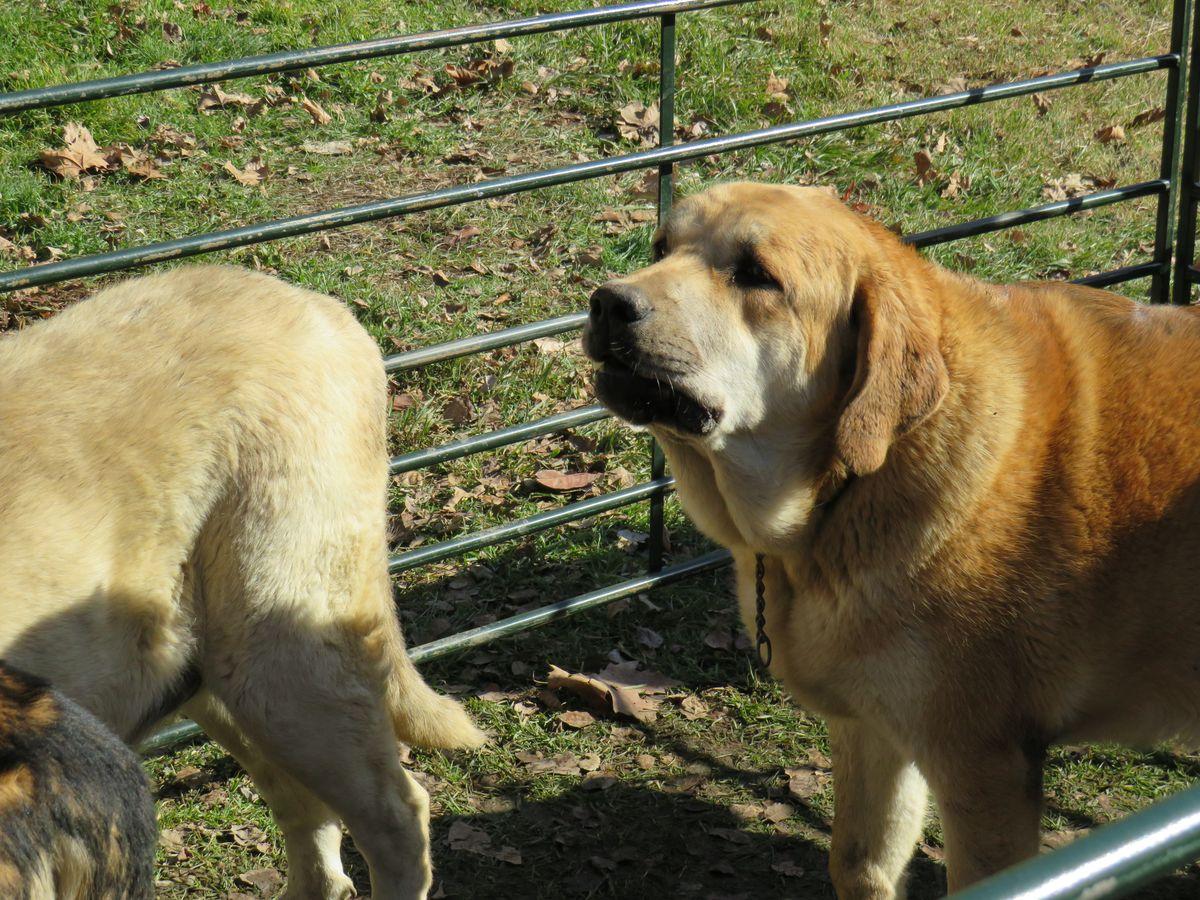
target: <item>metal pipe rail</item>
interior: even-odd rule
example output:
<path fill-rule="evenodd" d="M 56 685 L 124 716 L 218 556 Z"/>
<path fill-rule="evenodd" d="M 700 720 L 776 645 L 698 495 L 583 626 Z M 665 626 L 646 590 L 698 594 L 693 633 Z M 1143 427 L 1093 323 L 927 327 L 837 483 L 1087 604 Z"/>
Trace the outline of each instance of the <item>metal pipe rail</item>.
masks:
<path fill-rule="evenodd" d="M 462 439 L 439 446 L 427 448 L 394 457 L 390 460 L 389 473 L 395 474 L 407 472 L 554 433 L 609 418 L 611 414 L 602 406 L 594 405 L 564 412 L 540 419 Z"/>
<path fill-rule="evenodd" d="M 494 179 L 205 234 L 0 272 L 0 292 L 126 269 L 403 215 L 689 160 L 858 127 L 1076 85 L 1104 81 L 1178 66 L 1177 54 L 1164 54 L 952 93 L 725 136 L 715 137 L 569 165 L 559 168 Z"/>
<path fill-rule="evenodd" d="M 477 532 L 471 532 L 443 542 L 418 548 L 390 557 L 389 572 L 394 574 L 540 531 L 635 503 L 640 500 L 662 494 L 674 484 L 674 477 L 663 476 L 642 484 L 579 501 Z"/>
<path fill-rule="evenodd" d="M 309 49 L 280 52 L 215 63 L 206 63 L 0 94 L 0 115 L 56 106 L 310 68 L 472 44 L 497 39 L 559 31 L 753 2 L 757 0 L 641 0 L 631 3 L 542 15 L 502 22 L 481 24 Z"/>
<path fill-rule="evenodd" d="M 1135 889 L 1200 857 L 1200 786 L 1194 786 L 1132 815 L 1106 825 L 1060 849 L 1004 871 L 966 890 L 953 895 L 954 900 L 1106 900 L 1127 895 Z"/>

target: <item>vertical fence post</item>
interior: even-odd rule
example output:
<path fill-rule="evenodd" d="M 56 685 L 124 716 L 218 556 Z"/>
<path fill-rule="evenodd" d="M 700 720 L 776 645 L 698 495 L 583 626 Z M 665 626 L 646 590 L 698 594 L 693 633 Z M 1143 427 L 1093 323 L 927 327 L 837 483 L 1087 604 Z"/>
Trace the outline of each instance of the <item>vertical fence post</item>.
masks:
<path fill-rule="evenodd" d="M 671 13 L 660 17 L 659 140 L 659 146 L 665 146 L 673 143 L 674 123 L 676 45 L 675 14 Z M 660 491 L 650 499 L 650 534 L 648 546 L 648 565 L 651 572 L 662 569 L 665 538 L 664 507 L 665 497 Z M 658 167 L 657 221 L 661 226 L 670 210 L 673 194 L 673 163 L 665 163 Z M 665 471 L 665 459 L 661 446 L 651 439 L 651 479 L 661 478 Z"/>
<path fill-rule="evenodd" d="M 1191 27 L 1191 44 L 1187 53 L 1188 61 L 1185 97 L 1181 97 L 1183 141 L 1182 162 L 1178 178 L 1178 216 L 1171 302 L 1183 305 L 1190 303 L 1197 220 L 1197 181 L 1200 176 L 1200 81 L 1200 59 L 1197 52 L 1200 47 L 1200 16 L 1193 16 Z M 1176 0 L 1178 6 L 1191 0 Z"/>
<path fill-rule="evenodd" d="M 1169 51 L 1177 56 L 1177 63 L 1168 73 L 1165 101 L 1160 177 L 1169 181 L 1168 192 L 1159 195 L 1156 222 L 1154 260 L 1159 266 L 1152 276 L 1150 298 L 1153 303 L 1165 303 L 1170 299 L 1171 267 L 1175 251 L 1175 217 L 1181 193 L 1191 194 L 1185 188 L 1186 172 L 1179 176 L 1179 159 L 1185 119 L 1184 108 L 1191 100 L 1191 92 L 1183 93 L 1180 89 L 1185 86 L 1185 78 L 1190 78 L 1189 38 L 1193 0 L 1174 0 Z"/>

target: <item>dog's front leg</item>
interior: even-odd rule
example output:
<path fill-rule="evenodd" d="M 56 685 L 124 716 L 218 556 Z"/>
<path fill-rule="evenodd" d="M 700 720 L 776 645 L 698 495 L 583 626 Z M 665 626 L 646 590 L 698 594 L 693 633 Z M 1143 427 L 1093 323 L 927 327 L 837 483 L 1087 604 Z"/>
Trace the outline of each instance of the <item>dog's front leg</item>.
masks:
<path fill-rule="evenodd" d="M 958 748 L 952 756 L 926 767 L 943 823 L 949 888 L 951 893 L 1036 854 L 1039 846 L 1039 829 L 1042 806 L 1042 755 L 1013 746 L 1008 748 Z"/>
<path fill-rule="evenodd" d="M 829 720 L 829 729 L 833 753 L 835 814 L 830 862 L 831 877 L 840 900 L 893 900 L 905 896 L 904 872 L 921 831 L 927 802 L 927 786 L 909 756 L 896 748 L 886 736 L 853 719 Z"/>

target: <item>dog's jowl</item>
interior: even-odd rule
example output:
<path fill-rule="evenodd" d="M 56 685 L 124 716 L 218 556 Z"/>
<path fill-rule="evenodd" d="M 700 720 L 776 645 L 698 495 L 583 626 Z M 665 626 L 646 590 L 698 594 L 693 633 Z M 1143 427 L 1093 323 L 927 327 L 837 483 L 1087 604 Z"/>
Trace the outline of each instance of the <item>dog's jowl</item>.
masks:
<path fill-rule="evenodd" d="M 596 290 L 583 345 L 599 365 L 597 393 L 614 412 L 661 439 L 684 506 L 700 528 L 734 552 L 742 620 L 755 627 L 757 558 L 763 558 L 762 597 L 774 671 L 799 702 L 828 719 L 834 755 L 836 805 L 830 868 L 840 897 L 890 900 L 900 894 L 931 788 L 944 824 L 949 885 L 953 890 L 1037 852 L 1043 753 L 1051 743 L 1114 739 L 1143 745 L 1174 736 L 1200 739 L 1200 384 L 1200 310 L 1146 306 L 1114 294 L 1062 283 L 992 285 L 939 268 L 820 189 L 732 183 L 680 202 L 655 238 L 656 263 Z"/>
<path fill-rule="evenodd" d="M 154 895 L 154 860 L 157 832 L 153 799 L 136 755 L 96 719 L 41 680 L 0 664 L 0 895 L 9 900 L 88 900 L 150 900 Z"/>

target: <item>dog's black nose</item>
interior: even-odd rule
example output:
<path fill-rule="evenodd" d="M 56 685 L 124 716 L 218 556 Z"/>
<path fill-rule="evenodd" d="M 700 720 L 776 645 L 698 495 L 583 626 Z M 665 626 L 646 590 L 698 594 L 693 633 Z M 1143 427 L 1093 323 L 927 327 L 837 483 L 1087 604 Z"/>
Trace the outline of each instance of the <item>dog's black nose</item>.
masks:
<path fill-rule="evenodd" d="M 618 283 L 611 283 L 600 286 L 592 295 L 590 301 L 590 319 L 593 327 L 606 326 L 610 328 L 629 325 L 647 317 L 651 310 L 649 299 L 639 288 L 630 285 Z"/>

